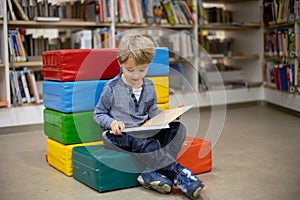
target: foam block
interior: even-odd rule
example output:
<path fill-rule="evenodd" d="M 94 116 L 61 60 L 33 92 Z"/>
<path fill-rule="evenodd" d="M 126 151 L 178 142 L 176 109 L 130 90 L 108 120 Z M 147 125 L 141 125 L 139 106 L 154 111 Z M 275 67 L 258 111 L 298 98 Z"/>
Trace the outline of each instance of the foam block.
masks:
<path fill-rule="evenodd" d="M 147 77 L 147 79 L 150 79 L 154 84 L 155 89 L 157 97 L 157 103 L 160 104 L 164 104 L 169 102 L 169 77 L 167 76 L 160 76 L 158 77 Z"/>
<path fill-rule="evenodd" d="M 144 167 L 134 156 L 130 154 L 107 149 L 100 145 L 94 145 L 96 146 L 81 147 L 77 147 L 73 149 L 73 177 L 77 180 L 94 189 L 100 192 L 102 192 L 126 188 L 132 187 L 141 185 L 136 180 L 140 173 L 144 168 Z"/>
<path fill-rule="evenodd" d="M 102 129 L 96 123 L 93 119 L 93 112 L 91 111 L 82 112 L 74 113 L 64 113 L 48 109 L 44 109 L 44 133 L 50 138 L 58 141 L 63 144 L 72 144 L 88 142 L 97 141 L 102 140 Z"/>
<path fill-rule="evenodd" d="M 102 141 L 83 143 L 69 145 L 65 145 L 58 142 L 49 138 L 48 137 L 46 142 L 47 148 L 47 158 L 49 165 L 60 171 L 66 175 L 68 176 L 72 176 L 73 174 L 72 161 L 72 151 L 74 147 L 79 146 L 99 145 L 104 143 Z"/>
<path fill-rule="evenodd" d="M 212 157 L 211 142 L 209 141 L 197 138 L 190 137 L 186 137 L 186 139 L 178 155 L 177 160 L 181 165 L 190 169 L 194 174 L 198 174 L 211 171 L 212 169 Z"/>
<path fill-rule="evenodd" d="M 155 54 L 151 63 L 148 68 L 148 70 L 146 76 L 149 77 L 164 76 L 168 76 L 169 74 L 169 55 L 168 48 L 164 47 L 156 47 L 155 50 Z"/>
<path fill-rule="evenodd" d="M 163 104 L 157 104 L 158 108 L 162 110 L 165 110 L 169 109 L 169 104 L 167 103 Z"/>
<path fill-rule="evenodd" d="M 112 78 L 120 73 L 120 67 L 117 61 L 117 48 L 105 48 L 103 49 L 75 49 L 59 50 L 47 51 L 43 52 L 42 56 L 43 62 L 42 72 L 44 80 L 69 81 L 91 80 L 108 79 Z"/>
<path fill-rule="evenodd" d="M 85 81 L 65 82 L 49 81 L 45 80 L 43 83 L 43 96 L 44 106 L 47 108 L 66 113 L 89 111 L 93 110 L 98 101 L 104 85 L 108 80 L 97 80 Z"/>

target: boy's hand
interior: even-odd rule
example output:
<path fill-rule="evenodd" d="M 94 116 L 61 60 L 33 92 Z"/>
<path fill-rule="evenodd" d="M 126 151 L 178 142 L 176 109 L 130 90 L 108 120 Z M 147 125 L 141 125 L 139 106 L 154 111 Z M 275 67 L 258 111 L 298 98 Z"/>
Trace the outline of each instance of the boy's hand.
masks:
<path fill-rule="evenodd" d="M 126 128 L 125 127 L 125 124 L 121 121 L 114 120 L 110 125 L 111 130 L 114 135 L 122 135 L 122 129 Z"/>
<path fill-rule="evenodd" d="M 180 104 L 175 107 L 175 108 L 179 108 L 184 106 L 184 104 Z"/>

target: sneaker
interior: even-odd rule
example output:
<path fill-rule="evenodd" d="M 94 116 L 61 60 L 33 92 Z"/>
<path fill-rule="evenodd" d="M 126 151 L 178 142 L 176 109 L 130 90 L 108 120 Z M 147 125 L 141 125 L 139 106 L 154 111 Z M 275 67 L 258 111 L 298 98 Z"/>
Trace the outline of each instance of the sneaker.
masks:
<path fill-rule="evenodd" d="M 185 168 L 177 175 L 177 176 L 174 181 L 174 185 L 179 189 L 188 197 L 192 199 L 193 199 L 200 195 L 201 190 L 203 189 L 204 185 L 201 180 L 200 180 L 194 175 L 192 173 L 189 169 Z"/>
<path fill-rule="evenodd" d="M 165 176 L 164 176 L 160 174 L 155 171 L 153 171 L 148 168 L 143 172 L 141 174 L 137 179 L 138 182 L 145 188 L 154 190 L 158 192 L 166 194 L 171 192 L 173 185 L 172 181 Z"/>

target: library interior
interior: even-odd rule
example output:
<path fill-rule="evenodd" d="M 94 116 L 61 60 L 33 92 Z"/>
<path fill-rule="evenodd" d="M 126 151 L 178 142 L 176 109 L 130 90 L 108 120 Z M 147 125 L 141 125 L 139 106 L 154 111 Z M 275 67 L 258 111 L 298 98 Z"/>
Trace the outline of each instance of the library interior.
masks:
<path fill-rule="evenodd" d="M 300 0 L 85 0 L 0 0 L 0 148 L 1 152 L 0 177 L 0 199 L 92 199 L 173 199 L 230 200 L 234 199 L 253 200 L 297 200 L 300 195 L 300 6 Z M 155 47 L 153 60 L 148 66 L 145 79 L 153 83 L 156 96 L 155 103 L 169 121 L 163 129 L 170 128 L 169 123 L 180 121 L 186 129 L 186 137 L 173 161 L 187 168 L 203 182 L 204 186 L 198 196 L 187 195 L 175 179 L 169 194 L 161 194 L 152 184 L 142 187 L 139 179 L 145 167 L 134 154 L 105 147 L 103 138 L 108 132 L 95 121 L 94 112 L 103 90 L 111 80 L 124 74 L 119 62 L 118 49 L 123 37 L 130 34 L 143 35 L 152 41 Z M 136 100 L 136 91 L 131 88 L 132 96 Z M 144 85 L 140 93 L 142 99 Z"/>

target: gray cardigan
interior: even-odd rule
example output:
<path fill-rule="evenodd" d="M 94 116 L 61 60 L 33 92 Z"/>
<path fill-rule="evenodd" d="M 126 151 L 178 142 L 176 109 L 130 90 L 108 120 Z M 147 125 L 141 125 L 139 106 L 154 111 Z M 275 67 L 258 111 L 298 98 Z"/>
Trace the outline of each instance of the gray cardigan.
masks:
<path fill-rule="evenodd" d="M 143 83 L 142 90 L 140 98 L 138 103 L 132 91 L 132 87 L 127 85 L 123 82 L 121 78 L 121 74 L 112 79 L 107 82 L 104 87 L 99 100 L 95 108 L 94 113 L 94 120 L 105 130 L 109 130 L 111 122 L 115 120 L 121 121 L 125 123 L 126 128 L 131 127 L 139 126 L 149 119 L 152 118 L 162 111 L 158 109 L 156 104 L 157 102 L 155 89 L 153 84 L 151 80 L 144 78 Z"/>

